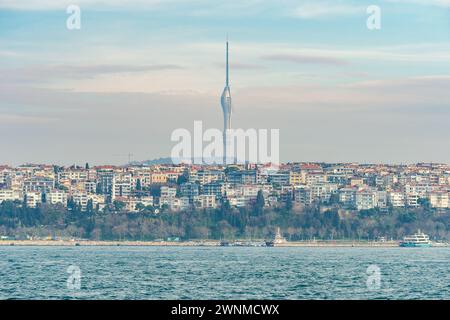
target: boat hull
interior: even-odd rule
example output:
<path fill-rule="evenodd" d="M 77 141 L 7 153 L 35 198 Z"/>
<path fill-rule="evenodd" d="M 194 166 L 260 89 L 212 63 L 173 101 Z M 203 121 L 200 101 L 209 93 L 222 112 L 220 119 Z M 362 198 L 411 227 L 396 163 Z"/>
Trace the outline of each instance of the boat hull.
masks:
<path fill-rule="evenodd" d="M 400 243 L 400 247 L 431 247 L 433 246 L 429 243 L 420 244 L 418 243 Z"/>

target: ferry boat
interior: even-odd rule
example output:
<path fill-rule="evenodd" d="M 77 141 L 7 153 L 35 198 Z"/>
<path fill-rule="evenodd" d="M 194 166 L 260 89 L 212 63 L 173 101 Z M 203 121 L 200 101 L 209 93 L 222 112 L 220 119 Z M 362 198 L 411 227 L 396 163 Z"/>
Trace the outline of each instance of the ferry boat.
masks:
<path fill-rule="evenodd" d="M 400 247 L 431 247 L 432 245 L 430 239 L 429 241 L 429 236 L 423 233 L 419 230 L 416 234 L 409 236 L 404 237 L 403 241 L 400 242 Z"/>
<path fill-rule="evenodd" d="M 274 239 L 270 241 L 266 241 L 266 246 L 269 247 L 273 247 L 278 245 L 283 244 L 287 242 L 285 238 L 281 235 L 280 229 L 278 226 Z"/>

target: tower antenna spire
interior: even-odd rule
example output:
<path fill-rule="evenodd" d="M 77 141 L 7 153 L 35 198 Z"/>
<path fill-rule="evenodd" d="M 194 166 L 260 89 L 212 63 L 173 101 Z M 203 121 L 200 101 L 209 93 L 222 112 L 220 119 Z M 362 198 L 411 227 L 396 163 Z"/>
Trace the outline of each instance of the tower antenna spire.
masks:
<path fill-rule="evenodd" d="M 227 32 L 226 43 L 226 85 L 228 88 L 229 84 L 229 49 L 228 38 L 228 34 Z"/>

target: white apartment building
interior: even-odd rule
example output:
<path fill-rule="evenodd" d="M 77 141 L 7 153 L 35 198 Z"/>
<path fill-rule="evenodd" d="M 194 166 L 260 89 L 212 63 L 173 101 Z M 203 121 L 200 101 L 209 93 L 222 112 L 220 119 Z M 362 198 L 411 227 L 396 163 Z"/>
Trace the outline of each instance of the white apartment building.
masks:
<path fill-rule="evenodd" d="M 429 184 L 415 183 L 413 184 L 406 184 L 405 187 L 405 193 L 408 194 L 416 194 L 420 197 L 424 198 L 431 192 L 435 189 L 435 187 Z"/>
<path fill-rule="evenodd" d="M 93 209 L 103 210 L 106 205 L 106 199 L 104 195 L 90 194 L 89 194 L 85 192 L 77 192 L 72 195 L 72 199 L 77 205 L 81 207 L 81 211 L 86 211 L 89 199 L 90 201 L 91 199 Z"/>
<path fill-rule="evenodd" d="M 165 172 L 166 176 L 167 174 L 167 179 L 170 181 L 175 182 L 177 181 L 179 176 L 183 174 L 182 172 L 170 171 Z"/>
<path fill-rule="evenodd" d="M 365 189 L 358 190 L 356 193 L 355 202 L 356 200 L 356 206 L 357 210 L 366 210 L 374 208 L 378 205 L 377 193 L 376 190 L 374 190 L 370 188 L 363 188 Z"/>
<path fill-rule="evenodd" d="M 117 197 L 127 197 L 131 195 L 131 176 L 129 175 L 117 175 L 113 177 L 112 187 L 112 191 L 111 198 L 114 199 Z"/>
<path fill-rule="evenodd" d="M 227 199 L 229 202 L 230 206 L 238 207 L 244 207 L 247 205 L 247 201 L 244 197 L 236 196 L 231 196 L 233 197 L 228 197 Z"/>
<path fill-rule="evenodd" d="M 0 203 L 2 203 L 4 201 L 13 201 L 17 200 L 21 201 L 23 200 L 23 196 L 21 191 L 17 190 L 9 189 L 0 189 Z"/>
<path fill-rule="evenodd" d="M 429 197 L 431 207 L 436 208 L 450 208 L 449 197 L 449 193 L 445 191 L 437 191 L 430 194 Z"/>
<path fill-rule="evenodd" d="M 87 209 L 88 198 L 88 194 L 85 192 L 77 192 L 72 195 L 72 199 L 74 202 L 76 204 L 81 207 L 81 210 L 84 211 Z"/>
<path fill-rule="evenodd" d="M 129 212 L 135 212 L 140 211 L 137 209 L 137 205 L 140 204 L 141 204 L 146 207 L 149 206 L 153 206 L 153 198 L 152 196 L 148 196 L 146 197 L 139 197 L 141 198 L 133 197 L 127 198 L 126 202 L 126 207 Z"/>
<path fill-rule="evenodd" d="M 170 209 L 174 211 L 181 210 L 185 210 L 189 208 L 191 206 L 189 197 L 183 197 L 179 198 L 171 198 L 170 201 Z"/>
<path fill-rule="evenodd" d="M 245 197 L 247 200 L 252 199 L 256 199 L 257 195 L 257 194 L 259 190 L 256 185 L 239 185 L 241 186 L 236 186 L 235 191 L 236 189 L 235 195 Z"/>
<path fill-rule="evenodd" d="M 176 197 L 177 190 L 175 187 L 161 186 L 160 189 L 160 197 L 163 198 L 172 198 Z"/>
<path fill-rule="evenodd" d="M 386 191 L 377 191 L 377 206 L 380 208 L 386 208 L 388 205 L 388 195 Z"/>
<path fill-rule="evenodd" d="M 33 191 L 29 191 L 25 193 L 25 203 L 27 207 L 32 208 L 36 208 L 38 204 L 41 204 L 42 202 L 42 196 L 41 192 Z"/>
<path fill-rule="evenodd" d="M 105 208 L 106 204 L 106 197 L 103 195 L 93 194 L 88 194 L 87 197 L 89 198 L 87 199 L 92 201 L 93 207 L 94 209 L 98 208 L 99 211 L 101 211 Z"/>
<path fill-rule="evenodd" d="M 405 194 L 402 192 L 396 191 L 392 191 L 388 193 L 388 200 L 390 204 L 394 207 L 404 207 L 405 205 Z"/>
<path fill-rule="evenodd" d="M 67 180 L 65 179 L 72 180 L 80 181 L 82 180 L 86 180 L 88 176 L 88 172 L 86 170 L 82 169 L 69 169 L 69 170 L 58 172 L 58 180 Z"/>
<path fill-rule="evenodd" d="M 215 195 L 200 195 L 194 198 L 194 204 L 201 208 L 216 208 L 216 199 Z"/>
<path fill-rule="evenodd" d="M 446 175 L 440 175 L 438 178 L 438 182 L 436 182 L 440 185 L 449 185 L 450 183 L 450 175 L 448 174 L 444 174 Z"/>
<path fill-rule="evenodd" d="M 0 184 L 6 184 L 10 175 L 11 175 L 11 169 L 9 167 L 5 166 L 0 166 Z"/>
<path fill-rule="evenodd" d="M 199 171 L 191 171 L 189 179 L 189 181 L 194 182 L 198 181 L 200 185 L 206 184 L 220 180 L 224 180 L 225 175 L 223 171 L 209 170 L 201 170 Z"/>
<path fill-rule="evenodd" d="M 55 185 L 55 181 L 46 177 L 31 177 L 33 178 L 25 179 L 23 183 L 23 188 L 25 192 L 31 191 L 46 192 L 52 189 L 54 189 Z"/>
<path fill-rule="evenodd" d="M 317 199 L 323 201 L 328 201 L 330 198 L 332 194 L 336 193 L 338 189 L 338 185 L 337 184 L 325 183 L 319 183 L 317 184 L 313 184 L 309 186 L 310 188 L 313 199 Z"/>
<path fill-rule="evenodd" d="M 53 190 L 47 193 L 46 194 L 46 202 L 49 203 L 53 205 L 57 204 L 61 204 L 65 206 L 67 206 L 67 195 L 65 191 L 59 190 Z"/>
<path fill-rule="evenodd" d="M 95 193 L 97 188 L 97 184 L 95 180 L 88 180 L 84 181 L 84 190 L 88 193 Z"/>
<path fill-rule="evenodd" d="M 327 177 L 325 174 L 319 173 L 307 173 L 305 177 L 306 186 L 307 185 L 319 184 L 323 184 L 327 183 Z"/>
<path fill-rule="evenodd" d="M 365 182 L 363 178 L 355 178 L 355 177 L 350 179 L 350 186 L 364 187 L 365 186 Z"/>
<path fill-rule="evenodd" d="M 420 197 L 421 198 L 418 193 L 406 193 L 405 196 L 405 202 L 407 207 L 418 207 L 420 206 L 419 201 Z"/>
<path fill-rule="evenodd" d="M 348 207 L 355 207 L 356 205 L 356 195 L 358 188 L 354 187 L 353 188 L 349 187 L 350 188 L 341 188 L 339 191 L 339 202 L 343 204 Z"/>
<path fill-rule="evenodd" d="M 303 205 L 310 205 L 312 204 L 314 200 L 312 192 L 310 187 L 308 186 L 296 186 L 294 190 L 294 201 Z"/>

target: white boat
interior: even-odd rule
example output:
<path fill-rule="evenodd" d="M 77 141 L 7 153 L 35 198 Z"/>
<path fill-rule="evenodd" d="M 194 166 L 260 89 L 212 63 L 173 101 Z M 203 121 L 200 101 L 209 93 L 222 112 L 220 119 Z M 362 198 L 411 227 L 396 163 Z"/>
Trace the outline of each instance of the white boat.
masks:
<path fill-rule="evenodd" d="M 401 247 L 431 247 L 432 245 L 428 235 L 424 234 L 419 229 L 416 234 L 404 237 L 403 241 L 399 243 Z"/>

